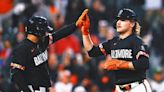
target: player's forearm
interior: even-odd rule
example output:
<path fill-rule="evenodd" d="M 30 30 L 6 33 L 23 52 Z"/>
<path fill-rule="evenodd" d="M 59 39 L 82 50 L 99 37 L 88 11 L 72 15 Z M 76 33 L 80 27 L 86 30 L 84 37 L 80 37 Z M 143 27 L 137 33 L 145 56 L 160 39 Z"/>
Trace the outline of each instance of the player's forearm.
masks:
<path fill-rule="evenodd" d="M 132 62 L 127 61 L 123 60 L 117 60 L 121 62 L 117 64 L 118 69 L 122 69 L 135 70 Z"/>
<path fill-rule="evenodd" d="M 93 42 L 92 41 L 89 34 L 87 35 L 82 35 L 83 39 L 84 48 L 88 51 L 90 51 L 91 50 L 93 46 Z"/>
<path fill-rule="evenodd" d="M 119 69 L 128 70 L 135 70 L 133 65 L 132 62 L 123 60 L 113 59 L 109 59 L 108 61 L 107 59 L 105 63 L 104 61 L 104 69 L 111 70 L 121 70 Z"/>
<path fill-rule="evenodd" d="M 123 62 L 122 66 L 119 67 L 124 67 L 124 65 L 127 65 L 128 66 L 127 69 L 134 70 L 144 70 L 148 69 L 149 65 L 149 59 L 147 57 L 141 56 L 138 60 L 130 62 L 124 61 L 123 59 L 122 63 Z"/>
<path fill-rule="evenodd" d="M 59 30 L 53 33 L 52 34 L 53 38 L 53 42 L 55 42 L 65 37 L 66 37 L 76 31 L 77 28 L 75 23 L 72 24 L 68 25 L 67 25 L 63 27 Z"/>
<path fill-rule="evenodd" d="M 123 60 L 113 59 L 107 60 L 104 64 L 104 69 L 111 70 L 116 70 L 125 69 L 132 70 L 141 71 L 139 70 L 146 71 L 144 70 L 148 69 L 149 65 L 149 62 L 147 57 L 141 56 L 143 57 L 141 57 L 137 60 L 133 61 L 129 61 Z"/>

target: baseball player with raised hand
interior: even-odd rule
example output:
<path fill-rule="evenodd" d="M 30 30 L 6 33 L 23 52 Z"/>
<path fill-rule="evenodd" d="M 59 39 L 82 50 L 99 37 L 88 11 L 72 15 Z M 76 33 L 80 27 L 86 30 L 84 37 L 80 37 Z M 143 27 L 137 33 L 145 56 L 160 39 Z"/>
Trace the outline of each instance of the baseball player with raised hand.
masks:
<path fill-rule="evenodd" d="M 39 16 L 34 16 L 29 19 L 26 26 L 26 32 L 27 36 L 25 40 L 18 45 L 17 46 L 13 51 L 12 54 L 12 60 L 10 65 L 11 67 L 11 75 L 13 83 L 17 86 L 19 90 L 17 91 L 22 92 L 49 92 L 49 87 L 51 86 L 50 81 L 50 80 L 47 68 L 48 52 L 47 53 L 48 45 L 53 43 L 69 35 L 74 32 L 77 28 L 81 28 L 85 20 L 85 16 L 88 12 L 88 10 L 86 9 L 75 23 L 73 23 L 62 28 L 58 31 L 52 31 L 54 30 L 50 27 L 46 18 Z"/>
<path fill-rule="evenodd" d="M 148 49 L 144 44 L 142 40 L 139 36 L 140 32 L 140 26 L 138 20 L 137 22 L 137 17 L 134 11 L 130 9 L 126 8 L 120 10 L 116 18 L 114 25 L 114 27 L 119 34 L 119 36 L 115 37 L 112 39 L 102 43 L 97 46 L 94 46 L 94 45 L 91 39 L 90 40 L 89 29 L 90 23 L 88 15 L 86 15 L 86 20 L 83 25 L 81 29 L 82 32 L 83 42 L 85 49 L 87 50 L 90 57 L 95 57 L 99 56 L 104 55 L 108 57 L 105 62 L 104 65 L 104 69 L 108 70 L 109 71 L 114 71 L 115 75 L 115 83 L 116 87 L 115 92 L 151 92 L 151 89 L 149 84 L 147 80 L 146 79 L 146 71 L 149 67 L 149 56 Z"/>

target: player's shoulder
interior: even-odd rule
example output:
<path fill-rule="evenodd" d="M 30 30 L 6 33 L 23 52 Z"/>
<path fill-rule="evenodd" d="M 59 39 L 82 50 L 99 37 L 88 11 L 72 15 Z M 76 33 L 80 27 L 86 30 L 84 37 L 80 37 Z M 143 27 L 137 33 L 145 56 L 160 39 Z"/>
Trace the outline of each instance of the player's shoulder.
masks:
<path fill-rule="evenodd" d="M 23 51 L 21 52 L 25 51 L 23 52 L 27 51 L 28 47 L 27 42 L 26 44 L 26 40 L 24 40 L 18 44 L 16 45 L 18 46 L 14 47 L 13 52 L 18 51 Z"/>
<path fill-rule="evenodd" d="M 135 35 L 133 41 L 135 44 L 135 46 L 140 46 L 142 50 L 146 50 L 149 51 L 149 49 L 148 45 L 144 43 L 141 37 L 136 35 L 136 37 Z"/>
<path fill-rule="evenodd" d="M 117 36 L 116 36 L 111 39 L 106 41 L 109 42 L 115 42 L 120 38 Z"/>
<path fill-rule="evenodd" d="M 117 41 L 118 37 L 119 36 L 114 36 L 116 37 L 111 38 L 113 39 L 107 40 L 101 43 L 102 44 L 108 44 L 106 45 L 113 43 Z"/>
<path fill-rule="evenodd" d="M 132 40 L 134 42 L 137 44 L 144 44 L 142 38 L 141 37 L 137 35 L 133 35 Z"/>

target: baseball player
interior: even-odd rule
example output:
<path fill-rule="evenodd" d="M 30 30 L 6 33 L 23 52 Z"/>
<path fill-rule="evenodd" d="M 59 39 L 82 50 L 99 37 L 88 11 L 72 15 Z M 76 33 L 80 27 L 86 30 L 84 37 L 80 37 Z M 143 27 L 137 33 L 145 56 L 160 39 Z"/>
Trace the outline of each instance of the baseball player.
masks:
<path fill-rule="evenodd" d="M 47 70 L 48 50 L 47 52 L 48 45 L 53 43 L 64 37 L 65 37 L 72 33 L 78 28 L 80 28 L 85 20 L 84 18 L 88 11 L 87 9 L 86 9 L 75 23 L 68 25 L 64 27 L 60 30 L 56 32 L 52 32 L 53 30 L 49 25 L 46 18 L 38 16 L 34 16 L 29 19 L 27 24 L 26 27 L 27 38 L 14 49 L 12 53 L 12 61 L 10 67 L 11 65 L 11 75 L 13 83 L 19 88 L 19 92 L 49 92 L 49 87 L 51 86 L 50 81 L 49 75 Z"/>
<path fill-rule="evenodd" d="M 116 92 L 151 92 L 151 89 L 149 84 L 147 80 L 146 79 L 146 71 L 149 67 L 149 58 L 148 49 L 143 43 L 140 37 L 139 36 L 140 30 L 140 26 L 137 20 L 137 17 L 134 11 L 130 9 L 125 8 L 120 10 L 117 16 L 115 21 L 114 26 L 119 34 L 119 36 L 107 41 L 102 43 L 97 46 L 94 46 L 92 41 L 90 38 L 89 32 L 88 30 L 90 25 L 89 18 L 86 14 L 86 20 L 81 30 L 82 32 L 84 46 L 86 50 L 87 50 L 90 57 L 96 57 L 102 55 L 104 55 L 108 57 L 104 64 L 104 69 L 112 71 L 114 71 L 115 75 L 115 78 Z"/>

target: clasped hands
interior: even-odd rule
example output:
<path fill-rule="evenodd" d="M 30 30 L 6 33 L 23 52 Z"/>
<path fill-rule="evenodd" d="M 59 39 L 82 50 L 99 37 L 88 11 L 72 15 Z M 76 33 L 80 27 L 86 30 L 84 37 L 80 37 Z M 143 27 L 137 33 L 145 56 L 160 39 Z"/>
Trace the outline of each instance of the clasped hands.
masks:
<path fill-rule="evenodd" d="M 88 35 L 89 34 L 90 20 L 88 14 L 88 9 L 85 9 L 81 15 L 76 22 L 76 26 L 81 30 L 83 36 L 84 35 Z"/>
<path fill-rule="evenodd" d="M 108 58 L 104 63 L 104 64 L 103 68 L 107 70 L 115 70 L 124 69 L 128 69 L 129 67 L 129 62 L 123 60 L 113 59 L 112 60 L 111 56 L 109 60 L 109 56 Z M 88 14 L 88 9 L 85 9 L 81 15 L 76 22 L 76 26 L 81 30 L 83 36 L 84 35 L 88 35 L 89 34 L 90 20 Z"/>

